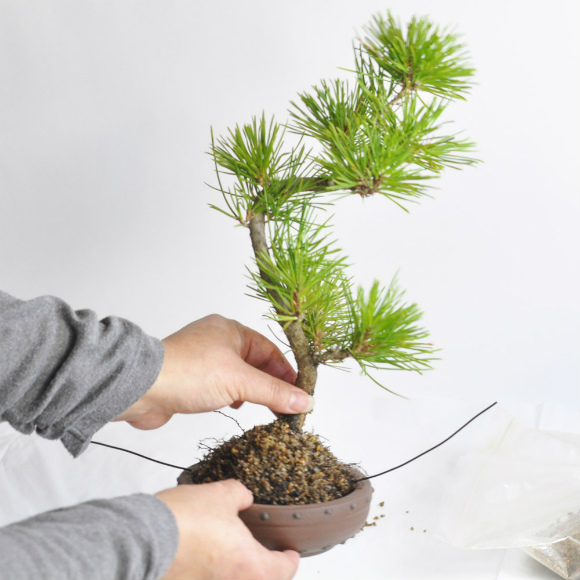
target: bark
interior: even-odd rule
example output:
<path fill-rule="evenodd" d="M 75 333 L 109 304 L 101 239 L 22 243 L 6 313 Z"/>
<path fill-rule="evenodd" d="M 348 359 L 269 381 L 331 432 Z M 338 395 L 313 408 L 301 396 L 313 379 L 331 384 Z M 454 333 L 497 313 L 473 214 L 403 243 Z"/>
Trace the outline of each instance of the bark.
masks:
<path fill-rule="evenodd" d="M 315 362 L 318 364 L 323 364 L 329 361 L 335 362 L 339 362 L 353 356 L 351 350 L 344 350 L 336 348 L 336 349 L 329 350 L 321 353 L 315 356 Z"/>

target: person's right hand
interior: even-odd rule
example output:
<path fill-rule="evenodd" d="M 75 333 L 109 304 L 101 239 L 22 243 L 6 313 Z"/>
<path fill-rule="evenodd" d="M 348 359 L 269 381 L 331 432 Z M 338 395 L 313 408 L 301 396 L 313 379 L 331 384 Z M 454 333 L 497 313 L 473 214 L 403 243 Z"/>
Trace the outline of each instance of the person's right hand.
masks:
<path fill-rule="evenodd" d="M 277 552 L 268 550 L 256 541 L 249 530 L 238 516 L 239 512 L 253 504 L 253 495 L 242 483 L 234 480 L 226 481 L 197 485 L 182 485 L 159 492 L 155 495 L 166 503 L 175 516 L 179 531 L 179 544 L 175 558 L 163 580 L 289 580 L 295 576 L 299 562 L 299 554 L 294 551 Z"/>
<path fill-rule="evenodd" d="M 214 411 L 229 405 L 237 409 L 243 401 L 265 405 L 278 414 L 306 413 L 312 409 L 313 399 L 301 388 L 294 386 L 297 374 L 278 347 L 263 335 L 233 320 L 215 314 L 208 316 L 190 324 L 163 340 L 164 358 L 160 373 L 152 387 L 137 401 L 116 419 L 126 421 L 138 429 L 153 429 L 162 426 L 176 413 L 190 414 Z"/>

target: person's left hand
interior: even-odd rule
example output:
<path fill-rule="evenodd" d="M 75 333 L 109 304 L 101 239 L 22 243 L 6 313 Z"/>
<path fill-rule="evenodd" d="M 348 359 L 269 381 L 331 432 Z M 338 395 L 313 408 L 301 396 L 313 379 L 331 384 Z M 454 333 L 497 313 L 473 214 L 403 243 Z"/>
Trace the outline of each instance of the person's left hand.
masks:
<path fill-rule="evenodd" d="M 176 413 L 197 413 L 216 410 L 228 405 L 238 408 L 244 400 L 264 405 L 278 413 L 291 414 L 306 412 L 312 408 L 313 400 L 300 388 L 293 386 L 297 375 L 278 347 L 265 337 L 235 321 L 214 314 L 192 323 L 163 340 L 165 355 L 161 371 L 156 381 L 146 394 L 115 420 L 125 420 L 138 429 L 154 429 L 164 424 Z"/>
<path fill-rule="evenodd" d="M 159 492 L 155 495 L 165 503 L 174 515 L 179 533 L 179 542 L 173 562 L 162 580 L 289 580 L 295 576 L 299 563 L 299 554 L 295 551 L 269 551 L 257 541 L 239 517 L 238 513 L 253 504 L 253 495 L 240 481 L 226 480 L 211 483 L 179 486 Z"/>

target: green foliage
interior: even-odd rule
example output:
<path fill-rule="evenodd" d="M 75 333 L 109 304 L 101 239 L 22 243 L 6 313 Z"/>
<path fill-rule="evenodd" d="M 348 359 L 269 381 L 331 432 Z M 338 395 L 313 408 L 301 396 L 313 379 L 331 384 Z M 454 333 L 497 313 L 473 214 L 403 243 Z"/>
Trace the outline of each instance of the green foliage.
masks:
<path fill-rule="evenodd" d="M 345 274 L 346 258 L 340 255 L 340 249 L 329 239 L 328 224 L 315 224 L 313 209 L 305 202 L 295 222 L 289 221 L 278 227 L 272 236 L 272 246 L 269 254 L 259 254 L 257 258 L 258 272 L 251 272 L 254 283 L 253 289 L 258 297 L 271 303 L 273 307 L 270 317 L 284 325 L 296 320 L 301 323 L 315 354 L 334 347 L 344 334 L 344 325 L 349 323 L 347 295 L 344 289 L 350 286 Z"/>
<path fill-rule="evenodd" d="M 313 86 L 314 94 L 303 93 L 299 95 L 303 103 L 303 107 L 292 102 L 294 110 L 290 112 L 295 122 L 294 131 L 314 138 L 324 145 L 332 142 L 332 133 L 338 131 L 344 133 L 356 133 L 364 117 L 361 110 L 363 103 L 363 96 L 358 86 L 353 89 L 350 88 L 348 82 L 339 80 L 329 82 L 322 80 L 319 87 Z"/>
<path fill-rule="evenodd" d="M 253 294 L 271 304 L 270 316 L 286 330 L 298 322 L 309 344 L 310 358 L 317 364 L 333 364 L 352 356 L 367 375 L 370 369 L 396 369 L 420 371 L 429 368 L 433 347 L 424 341 L 429 334 L 418 325 L 422 313 L 415 304 L 405 305 L 395 281 L 385 290 L 376 281 L 366 294 L 362 288 L 355 291 L 347 270 L 346 259 L 330 236 L 329 220 L 320 220 L 320 210 L 337 199 L 334 193 L 366 195 L 381 194 L 402 208 L 428 193 L 430 181 L 447 168 L 458 168 L 478 162 L 469 156 L 474 144 L 446 131 L 445 114 L 450 103 L 467 95 L 474 71 L 467 63 L 464 49 L 456 35 L 429 22 L 427 18 L 413 18 L 404 30 L 391 14 L 375 16 L 354 48 L 354 79 L 350 82 L 343 80 L 322 81 L 291 102 L 289 123 L 282 125 L 262 114 L 248 124 L 230 129 L 225 137 L 212 138 L 211 151 L 225 207 L 212 206 L 250 229 L 257 268 L 251 272 Z M 298 145 L 288 146 L 287 131 L 299 136 Z"/>
<path fill-rule="evenodd" d="M 441 126 L 439 120 L 446 106 L 438 101 L 425 106 L 415 94 L 402 101 L 398 111 L 394 110 L 388 101 L 357 89 L 347 94 L 347 84 L 338 81 L 333 85 L 324 84 L 314 88 L 316 95 L 300 94 L 303 107 L 294 104 L 293 116 L 296 130 L 317 138 L 322 147 L 322 153 L 314 160 L 328 183 L 327 190 L 350 191 L 365 196 L 379 193 L 399 204 L 424 195 L 427 189 L 426 180 L 436 177 L 444 168 L 474 163 L 471 159 L 457 153 L 471 150 L 471 144 L 451 136 L 437 134 Z"/>
<path fill-rule="evenodd" d="M 393 368 L 420 371 L 428 368 L 433 350 L 432 345 L 424 343 L 429 333 L 415 325 L 423 315 L 416 304 L 404 305 L 402 301 L 404 293 L 399 290 L 394 280 L 388 289 L 382 290 L 376 280 L 366 296 L 363 288 L 359 288 L 356 296 L 351 303 L 353 326 L 351 351 L 353 356 L 365 371 L 367 366 L 375 368 Z"/>
<path fill-rule="evenodd" d="M 272 305 L 270 317 L 284 326 L 294 321 L 300 322 L 311 345 L 313 356 L 328 364 L 352 356 L 366 373 L 367 368 L 393 368 L 419 371 L 428 368 L 432 347 L 422 341 L 429 335 L 416 325 L 422 315 L 416 304 L 402 305 L 403 294 L 394 281 L 388 289 L 382 291 L 377 280 L 372 286 L 367 296 L 361 287 L 354 293 L 352 281 L 346 274 L 346 258 L 330 237 L 328 223 L 315 224 L 313 209 L 304 203 L 299 218 L 276 230 L 270 253 L 257 255 L 258 271 L 250 273 L 254 283 L 252 288 L 255 294 Z"/>
<path fill-rule="evenodd" d="M 304 185 L 307 178 L 301 177 L 301 173 L 308 169 L 312 163 L 304 145 L 298 145 L 287 152 L 283 150 L 285 129 L 272 118 L 268 123 L 264 114 L 259 118 L 253 117 L 252 123 L 230 129 L 227 136 L 218 138 L 217 142 L 212 138 L 211 154 L 215 164 L 219 185 L 218 190 L 222 193 L 227 209 L 211 206 L 245 225 L 254 214 L 264 212 L 275 219 L 282 219 L 291 214 L 296 204 L 300 204 L 309 187 Z M 223 175 L 235 176 L 235 180 L 231 188 L 225 189 L 222 184 Z"/>
<path fill-rule="evenodd" d="M 345 81 L 322 82 L 311 91 L 299 94 L 300 101 L 291 103 L 292 131 L 316 139 L 321 149 L 314 159 L 316 166 L 328 182 L 328 190 L 349 191 L 363 196 L 380 193 L 400 205 L 425 195 L 429 187 L 427 181 L 436 177 L 445 168 L 472 164 L 477 162 L 465 154 L 472 150 L 474 144 L 443 132 L 442 116 L 451 99 L 461 98 L 468 89 L 473 70 L 465 66 L 463 50 L 455 35 L 442 32 L 424 19 L 413 19 L 407 29 L 407 37 L 390 14 L 386 18 L 375 16 L 372 25 L 367 28 L 368 35 L 355 50 L 355 68 L 357 83 L 352 87 Z"/>
<path fill-rule="evenodd" d="M 375 15 L 371 23 L 366 29 L 367 35 L 362 43 L 363 49 L 376 64 L 380 75 L 388 78 L 393 84 L 408 91 L 421 90 L 443 98 L 463 98 L 470 88 L 470 79 L 475 71 L 467 65 L 466 55 L 457 35 L 435 26 L 426 18 L 413 18 L 408 25 L 405 35 L 400 24 L 389 12 L 386 18 L 381 15 Z"/>

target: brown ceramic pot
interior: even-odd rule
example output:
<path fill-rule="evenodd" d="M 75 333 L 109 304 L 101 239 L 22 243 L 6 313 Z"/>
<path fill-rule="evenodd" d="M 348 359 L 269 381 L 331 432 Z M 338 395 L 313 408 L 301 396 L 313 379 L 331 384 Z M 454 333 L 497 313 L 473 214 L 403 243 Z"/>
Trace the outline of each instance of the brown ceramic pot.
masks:
<path fill-rule="evenodd" d="M 241 518 L 257 540 L 269 549 L 276 550 L 292 549 L 298 551 L 302 557 L 313 556 L 324 552 L 338 544 L 342 544 L 355 535 L 364 525 L 369 511 L 373 489 L 369 481 L 365 480 L 358 483 L 354 491 L 339 499 L 323 503 L 300 505 L 275 505 L 255 504 L 240 513 Z M 191 473 L 184 470 L 178 479 L 178 484 L 192 484 Z M 357 477 L 365 477 L 359 471 L 354 470 Z"/>

